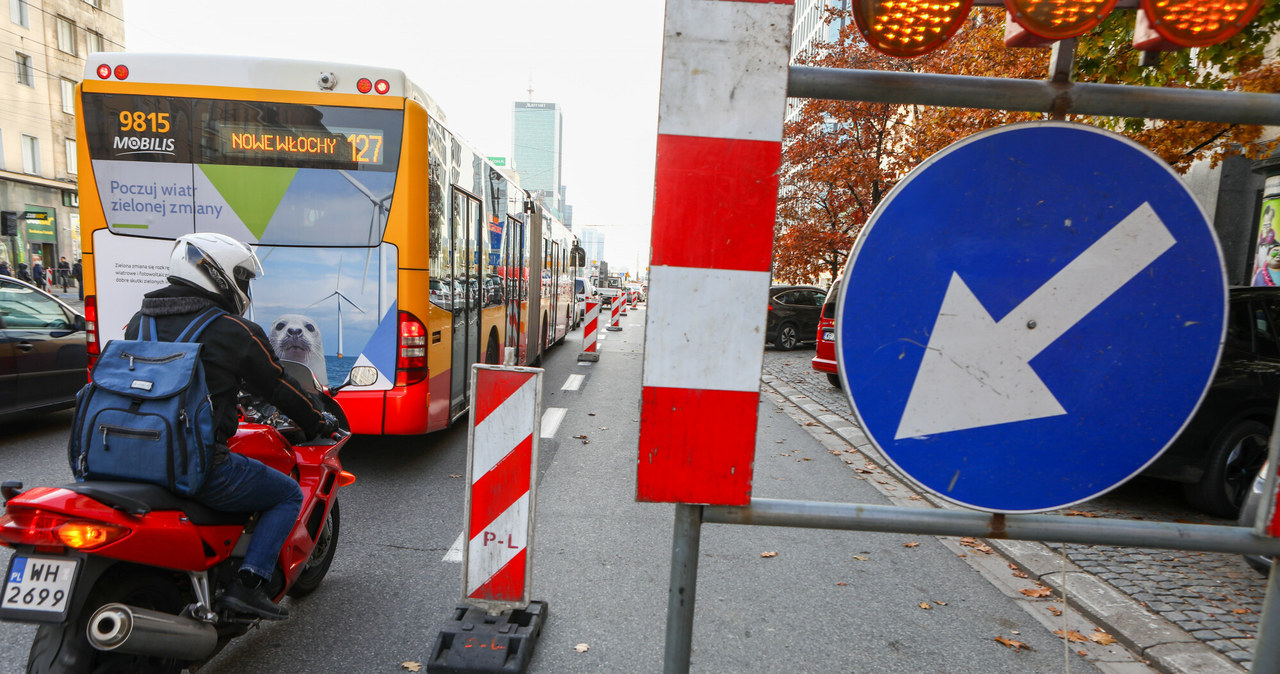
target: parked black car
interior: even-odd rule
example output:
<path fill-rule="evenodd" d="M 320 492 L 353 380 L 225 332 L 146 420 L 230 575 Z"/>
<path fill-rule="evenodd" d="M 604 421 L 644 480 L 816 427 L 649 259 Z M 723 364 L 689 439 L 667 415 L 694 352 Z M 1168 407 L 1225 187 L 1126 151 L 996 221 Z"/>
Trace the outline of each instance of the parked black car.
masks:
<path fill-rule="evenodd" d="M 9 277 L 0 277 L 0 420 L 7 420 L 28 414 L 44 413 L 74 406 L 76 393 L 87 383 L 87 351 L 85 318 L 53 296 L 25 282 Z"/>
<path fill-rule="evenodd" d="M 802 342 L 813 342 L 817 334 L 817 328 L 826 292 L 817 287 L 805 286 L 776 285 L 770 287 L 766 331 L 766 341 L 773 344 L 780 350 L 792 350 Z"/>
<path fill-rule="evenodd" d="M 1236 287 L 1231 289 L 1227 329 L 1221 358 L 1216 374 L 1200 407 L 1176 440 L 1144 473 L 1150 476 L 1182 482 L 1185 496 L 1192 507 L 1207 514 L 1234 519 L 1239 515 L 1242 503 L 1267 455 L 1267 445 L 1280 392 L 1280 287 Z"/>

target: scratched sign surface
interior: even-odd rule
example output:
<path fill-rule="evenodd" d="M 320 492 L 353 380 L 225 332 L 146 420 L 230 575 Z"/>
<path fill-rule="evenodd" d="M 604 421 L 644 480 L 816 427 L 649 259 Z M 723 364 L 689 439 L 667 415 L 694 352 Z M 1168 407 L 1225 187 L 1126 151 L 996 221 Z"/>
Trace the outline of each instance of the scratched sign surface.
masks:
<path fill-rule="evenodd" d="M 1147 466 L 1173 440 L 1200 403 L 1216 367 L 1225 328 L 1227 289 L 1220 249 L 1202 209 L 1177 175 L 1152 153 L 1129 139 L 1083 125 L 1040 121 L 1004 127 L 972 136 L 943 150 L 912 172 L 886 197 L 860 236 L 845 272 L 837 320 L 838 361 L 851 403 L 867 434 L 889 460 L 924 487 L 955 503 L 993 512 L 1037 512 L 1084 501 L 1117 486 Z"/>

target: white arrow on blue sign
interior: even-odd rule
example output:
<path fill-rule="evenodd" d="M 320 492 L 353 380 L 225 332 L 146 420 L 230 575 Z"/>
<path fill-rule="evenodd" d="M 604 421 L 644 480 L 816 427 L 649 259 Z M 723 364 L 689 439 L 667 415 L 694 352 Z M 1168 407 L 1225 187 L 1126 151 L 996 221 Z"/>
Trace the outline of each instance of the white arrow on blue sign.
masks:
<path fill-rule="evenodd" d="M 838 361 L 854 411 L 868 436 L 890 461 L 925 488 L 955 503 L 993 512 L 1037 512 L 1071 505 L 1108 491 L 1144 469 L 1175 438 L 1200 403 L 1216 369 L 1225 328 L 1227 289 L 1220 248 L 1204 213 L 1181 179 L 1159 158 L 1132 140 L 1089 126 L 1057 122 L 1010 125 L 974 135 L 933 156 L 902 180 L 880 205 L 857 242 L 844 275 L 837 319 Z"/>

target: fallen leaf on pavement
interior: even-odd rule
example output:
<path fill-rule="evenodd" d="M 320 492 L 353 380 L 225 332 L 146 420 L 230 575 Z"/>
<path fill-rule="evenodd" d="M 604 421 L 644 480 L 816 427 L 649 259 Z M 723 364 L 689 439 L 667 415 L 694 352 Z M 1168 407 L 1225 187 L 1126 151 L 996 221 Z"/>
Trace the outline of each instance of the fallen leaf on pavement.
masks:
<path fill-rule="evenodd" d="M 460 478 L 464 476 L 461 474 L 450 474 L 449 477 L 452 478 Z"/>
<path fill-rule="evenodd" d="M 865 474 L 869 474 L 873 473 L 873 471 L 863 468 L 859 468 L 855 467 L 855 471 L 859 473 Z"/>
<path fill-rule="evenodd" d="M 843 582 L 837 582 L 836 585 L 839 586 L 847 586 L 847 583 Z"/>
<path fill-rule="evenodd" d="M 775 551 L 766 551 L 762 552 L 760 556 L 764 558 L 770 558 L 775 557 L 779 554 Z"/>
<path fill-rule="evenodd" d="M 1077 653 L 1079 656 L 1083 657 L 1087 656 L 1087 651 L 1083 650 L 1078 650 Z"/>
<path fill-rule="evenodd" d="M 1232 609 L 1232 613 L 1235 614 L 1240 615 L 1252 613 L 1251 609 L 1245 608 Z"/>
<path fill-rule="evenodd" d="M 961 537 L 960 542 L 961 546 L 969 547 L 985 554 L 994 554 L 994 551 L 987 545 L 972 537 Z"/>
<path fill-rule="evenodd" d="M 1085 636 L 1074 630 L 1067 630 L 1064 636 L 1064 631 L 1060 629 L 1061 630 L 1055 630 L 1053 633 L 1061 638 L 1063 638 L 1070 642 L 1084 642 L 1089 640 Z"/>
<path fill-rule="evenodd" d="M 938 606 L 946 606 L 948 602 L 934 600 L 934 604 Z"/>
<path fill-rule="evenodd" d="M 583 653 L 589 650 L 590 646 L 586 643 L 580 643 L 574 646 L 574 650 L 579 653 Z"/>
<path fill-rule="evenodd" d="M 932 608 L 928 602 L 922 602 L 919 604 L 919 608 L 926 610 L 930 610 Z"/>
<path fill-rule="evenodd" d="M 869 556 L 863 555 L 854 555 L 851 557 L 855 560 L 860 561 L 867 561 L 870 559 Z"/>
<path fill-rule="evenodd" d="M 1061 616 L 1063 612 L 1057 607 L 1053 605 L 1049 605 L 1047 610 L 1055 616 Z"/>
<path fill-rule="evenodd" d="M 912 541 L 903 544 L 903 547 L 909 548 L 913 548 L 918 547 L 919 543 L 916 541 Z"/>
<path fill-rule="evenodd" d="M 1095 628 L 1095 632 L 1088 636 L 1089 641 L 1105 646 L 1117 644 L 1117 640 L 1111 635 L 1107 633 L 1100 628 Z"/>
<path fill-rule="evenodd" d="M 417 662 L 411 661 L 406 661 L 401 664 L 400 668 L 412 672 L 419 672 L 421 668 L 421 664 Z"/>
<path fill-rule="evenodd" d="M 993 639 L 1009 648 L 1011 648 L 1016 651 L 1024 649 L 1031 651 L 1033 649 L 1026 644 L 1019 641 L 1008 639 L 1002 636 L 998 636 Z"/>
<path fill-rule="evenodd" d="M 1013 576 L 1019 578 L 1028 578 L 1027 574 L 1019 569 L 1016 565 L 1011 563 L 1007 566 L 1009 566 Z"/>
<path fill-rule="evenodd" d="M 1020 590 L 1021 593 L 1029 597 L 1036 598 L 1050 596 L 1052 592 L 1051 588 L 1045 587 L 1039 587 L 1035 588 L 1025 588 Z"/>
<path fill-rule="evenodd" d="M 1070 516 L 1090 518 L 1098 518 L 1103 516 L 1097 514 L 1083 511 L 1075 510 L 1069 510 L 1064 513 L 1064 516 Z"/>

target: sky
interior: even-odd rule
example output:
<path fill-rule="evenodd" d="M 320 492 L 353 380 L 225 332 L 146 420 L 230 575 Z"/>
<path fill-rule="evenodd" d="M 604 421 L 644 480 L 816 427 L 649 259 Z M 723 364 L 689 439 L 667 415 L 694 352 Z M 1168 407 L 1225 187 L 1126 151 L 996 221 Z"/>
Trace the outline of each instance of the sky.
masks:
<path fill-rule="evenodd" d="M 198 53 L 295 58 L 398 68 L 428 93 L 445 112 L 449 128 L 487 156 L 511 156 L 512 103 L 531 100 L 560 104 L 563 116 L 562 179 L 576 228 L 601 226 L 606 238 L 605 256 L 612 267 L 633 270 L 648 264 L 664 5 L 662 0 L 603 2 L 584 0 L 488 0 L 478 3 L 436 0 L 218 0 L 123 0 L 128 51 Z"/>

